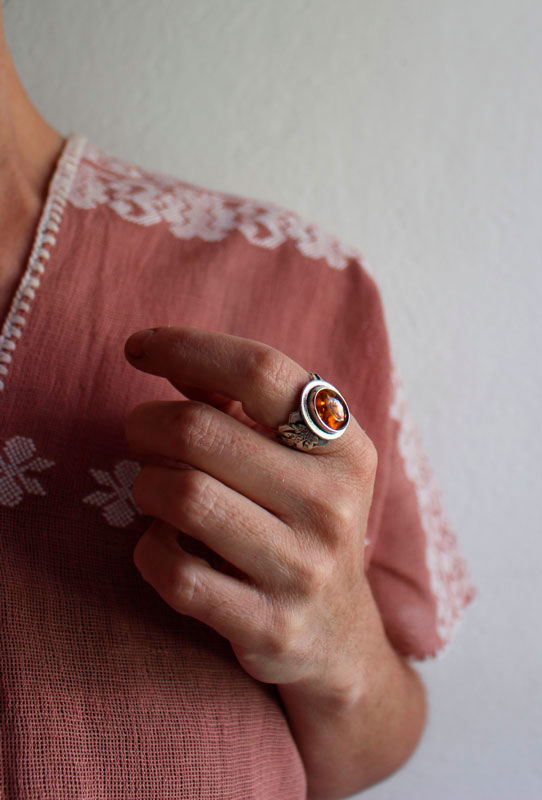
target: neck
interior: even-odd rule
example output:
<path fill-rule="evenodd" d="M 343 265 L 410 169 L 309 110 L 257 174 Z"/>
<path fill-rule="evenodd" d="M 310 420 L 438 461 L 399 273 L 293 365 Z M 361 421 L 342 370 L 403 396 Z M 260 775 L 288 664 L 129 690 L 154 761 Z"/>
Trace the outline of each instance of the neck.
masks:
<path fill-rule="evenodd" d="M 40 216 L 50 178 L 66 139 L 46 122 L 32 103 L 20 80 L 5 42 L 0 9 L 0 327 L 10 305 L 11 299 L 28 258 L 34 232 Z"/>

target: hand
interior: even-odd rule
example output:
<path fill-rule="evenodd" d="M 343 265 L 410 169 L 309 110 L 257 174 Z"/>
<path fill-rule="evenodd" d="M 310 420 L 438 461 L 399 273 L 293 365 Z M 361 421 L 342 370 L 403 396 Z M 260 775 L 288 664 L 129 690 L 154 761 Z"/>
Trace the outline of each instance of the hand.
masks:
<path fill-rule="evenodd" d="M 310 378 L 307 370 L 277 350 L 258 341 L 195 328 L 161 327 L 138 348 L 136 334 L 125 344 L 128 362 L 142 371 L 165 377 L 190 400 L 147 402 L 136 407 L 127 418 L 126 436 L 137 457 L 160 456 L 193 466 L 193 470 L 146 464 L 133 484 L 133 497 L 141 509 L 157 519 L 137 543 L 133 560 L 143 576 L 173 609 L 201 621 L 229 640 L 240 665 L 256 680 L 278 684 L 343 686 L 357 681 L 364 654 L 364 617 L 367 594 L 364 567 L 364 541 L 373 488 L 377 459 L 373 444 L 352 416 L 344 436 L 310 452 L 300 452 L 275 441 L 273 432 L 299 404 L 300 391 Z M 178 544 L 179 530 L 207 546 L 234 568 L 220 571 Z"/>

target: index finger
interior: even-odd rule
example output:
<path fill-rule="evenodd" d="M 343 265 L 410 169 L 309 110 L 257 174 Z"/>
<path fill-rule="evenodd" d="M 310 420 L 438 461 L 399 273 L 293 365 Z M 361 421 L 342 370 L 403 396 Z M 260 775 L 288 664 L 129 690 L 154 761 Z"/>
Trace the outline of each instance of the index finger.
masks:
<path fill-rule="evenodd" d="M 167 378 L 174 386 L 182 391 L 183 385 L 222 395 L 241 402 L 244 412 L 257 423 L 273 428 L 287 422 L 289 414 L 298 407 L 302 390 L 311 378 L 306 369 L 280 351 L 260 341 L 214 331 L 190 327 L 160 327 L 152 331 L 138 332 L 130 337 L 125 344 L 125 354 L 131 364 L 142 371 Z M 345 440 L 353 441 L 358 438 L 354 433 L 354 427 L 361 437 L 365 434 L 352 418 L 350 429 L 341 439 L 313 452 L 349 451 L 349 446 Z"/>

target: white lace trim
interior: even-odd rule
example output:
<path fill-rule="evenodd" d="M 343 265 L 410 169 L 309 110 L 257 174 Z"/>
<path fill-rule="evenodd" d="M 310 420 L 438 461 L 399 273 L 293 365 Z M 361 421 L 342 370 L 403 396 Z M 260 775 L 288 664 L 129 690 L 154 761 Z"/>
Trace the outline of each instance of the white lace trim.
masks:
<path fill-rule="evenodd" d="M 436 630 L 442 644 L 436 653 L 428 653 L 425 658 L 441 656 L 446 652 L 462 611 L 477 595 L 477 590 L 471 581 L 466 562 L 460 552 L 457 539 L 444 514 L 440 493 L 437 487 L 417 430 L 407 408 L 403 383 L 394 364 L 393 369 L 393 397 L 390 409 L 391 418 L 399 423 L 398 448 L 404 463 L 406 475 L 415 487 L 420 518 L 426 537 L 426 563 L 430 578 L 431 590 L 436 599 Z M 423 660 L 424 657 L 412 656 L 413 660 Z"/>
<path fill-rule="evenodd" d="M 34 243 L 28 263 L 13 300 L 0 335 L 0 392 L 5 388 L 5 381 L 17 342 L 21 336 L 48 260 L 56 243 L 64 210 L 85 142 L 85 138 L 76 133 L 69 137 L 59 158 L 55 172 L 50 184 L 48 194 L 36 233 Z"/>
<path fill-rule="evenodd" d="M 224 193 L 192 185 L 168 175 L 149 171 L 108 154 L 87 141 L 85 151 L 68 200 L 75 206 L 85 210 L 105 205 L 126 221 L 146 227 L 165 222 L 174 238 L 189 239 L 197 236 L 206 241 L 220 241 L 236 229 L 253 245 L 268 249 L 276 248 L 288 240 L 292 241 L 303 254 L 313 259 L 324 258 L 332 268 L 345 268 L 350 258 L 361 261 L 361 255 L 357 249 L 347 246 L 334 236 L 290 211 L 275 204 Z"/>

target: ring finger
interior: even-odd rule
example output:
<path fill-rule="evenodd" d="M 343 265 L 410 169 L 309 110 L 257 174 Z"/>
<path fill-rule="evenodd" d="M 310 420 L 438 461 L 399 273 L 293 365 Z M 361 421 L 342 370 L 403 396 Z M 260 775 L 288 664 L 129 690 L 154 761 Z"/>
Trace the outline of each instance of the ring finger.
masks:
<path fill-rule="evenodd" d="M 292 548 L 292 531 L 275 516 L 206 473 L 191 469 L 178 469 L 148 464 L 140 472 L 133 486 L 134 500 L 143 511 L 165 522 L 200 541 L 231 564 L 239 569 L 260 586 L 286 587 L 292 575 L 300 567 L 294 563 L 297 548 Z"/>
<path fill-rule="evenodd" d="M 289 520 L 301 514 L 310 513 L 310 509 L 305 507 L 302 498 L 309 495 L 307 486 L 317 487 L 322 471 L 317 460 L 295 450 L 287 448 L 221 411 L 204 403 L 189 401 L 154 401 L 139 405 L 129 415 L 126 425 L 126 436 L 135 454 L 139 456 L 158 456 L 186 463 L 212 476 L 282 519 Z"/>

